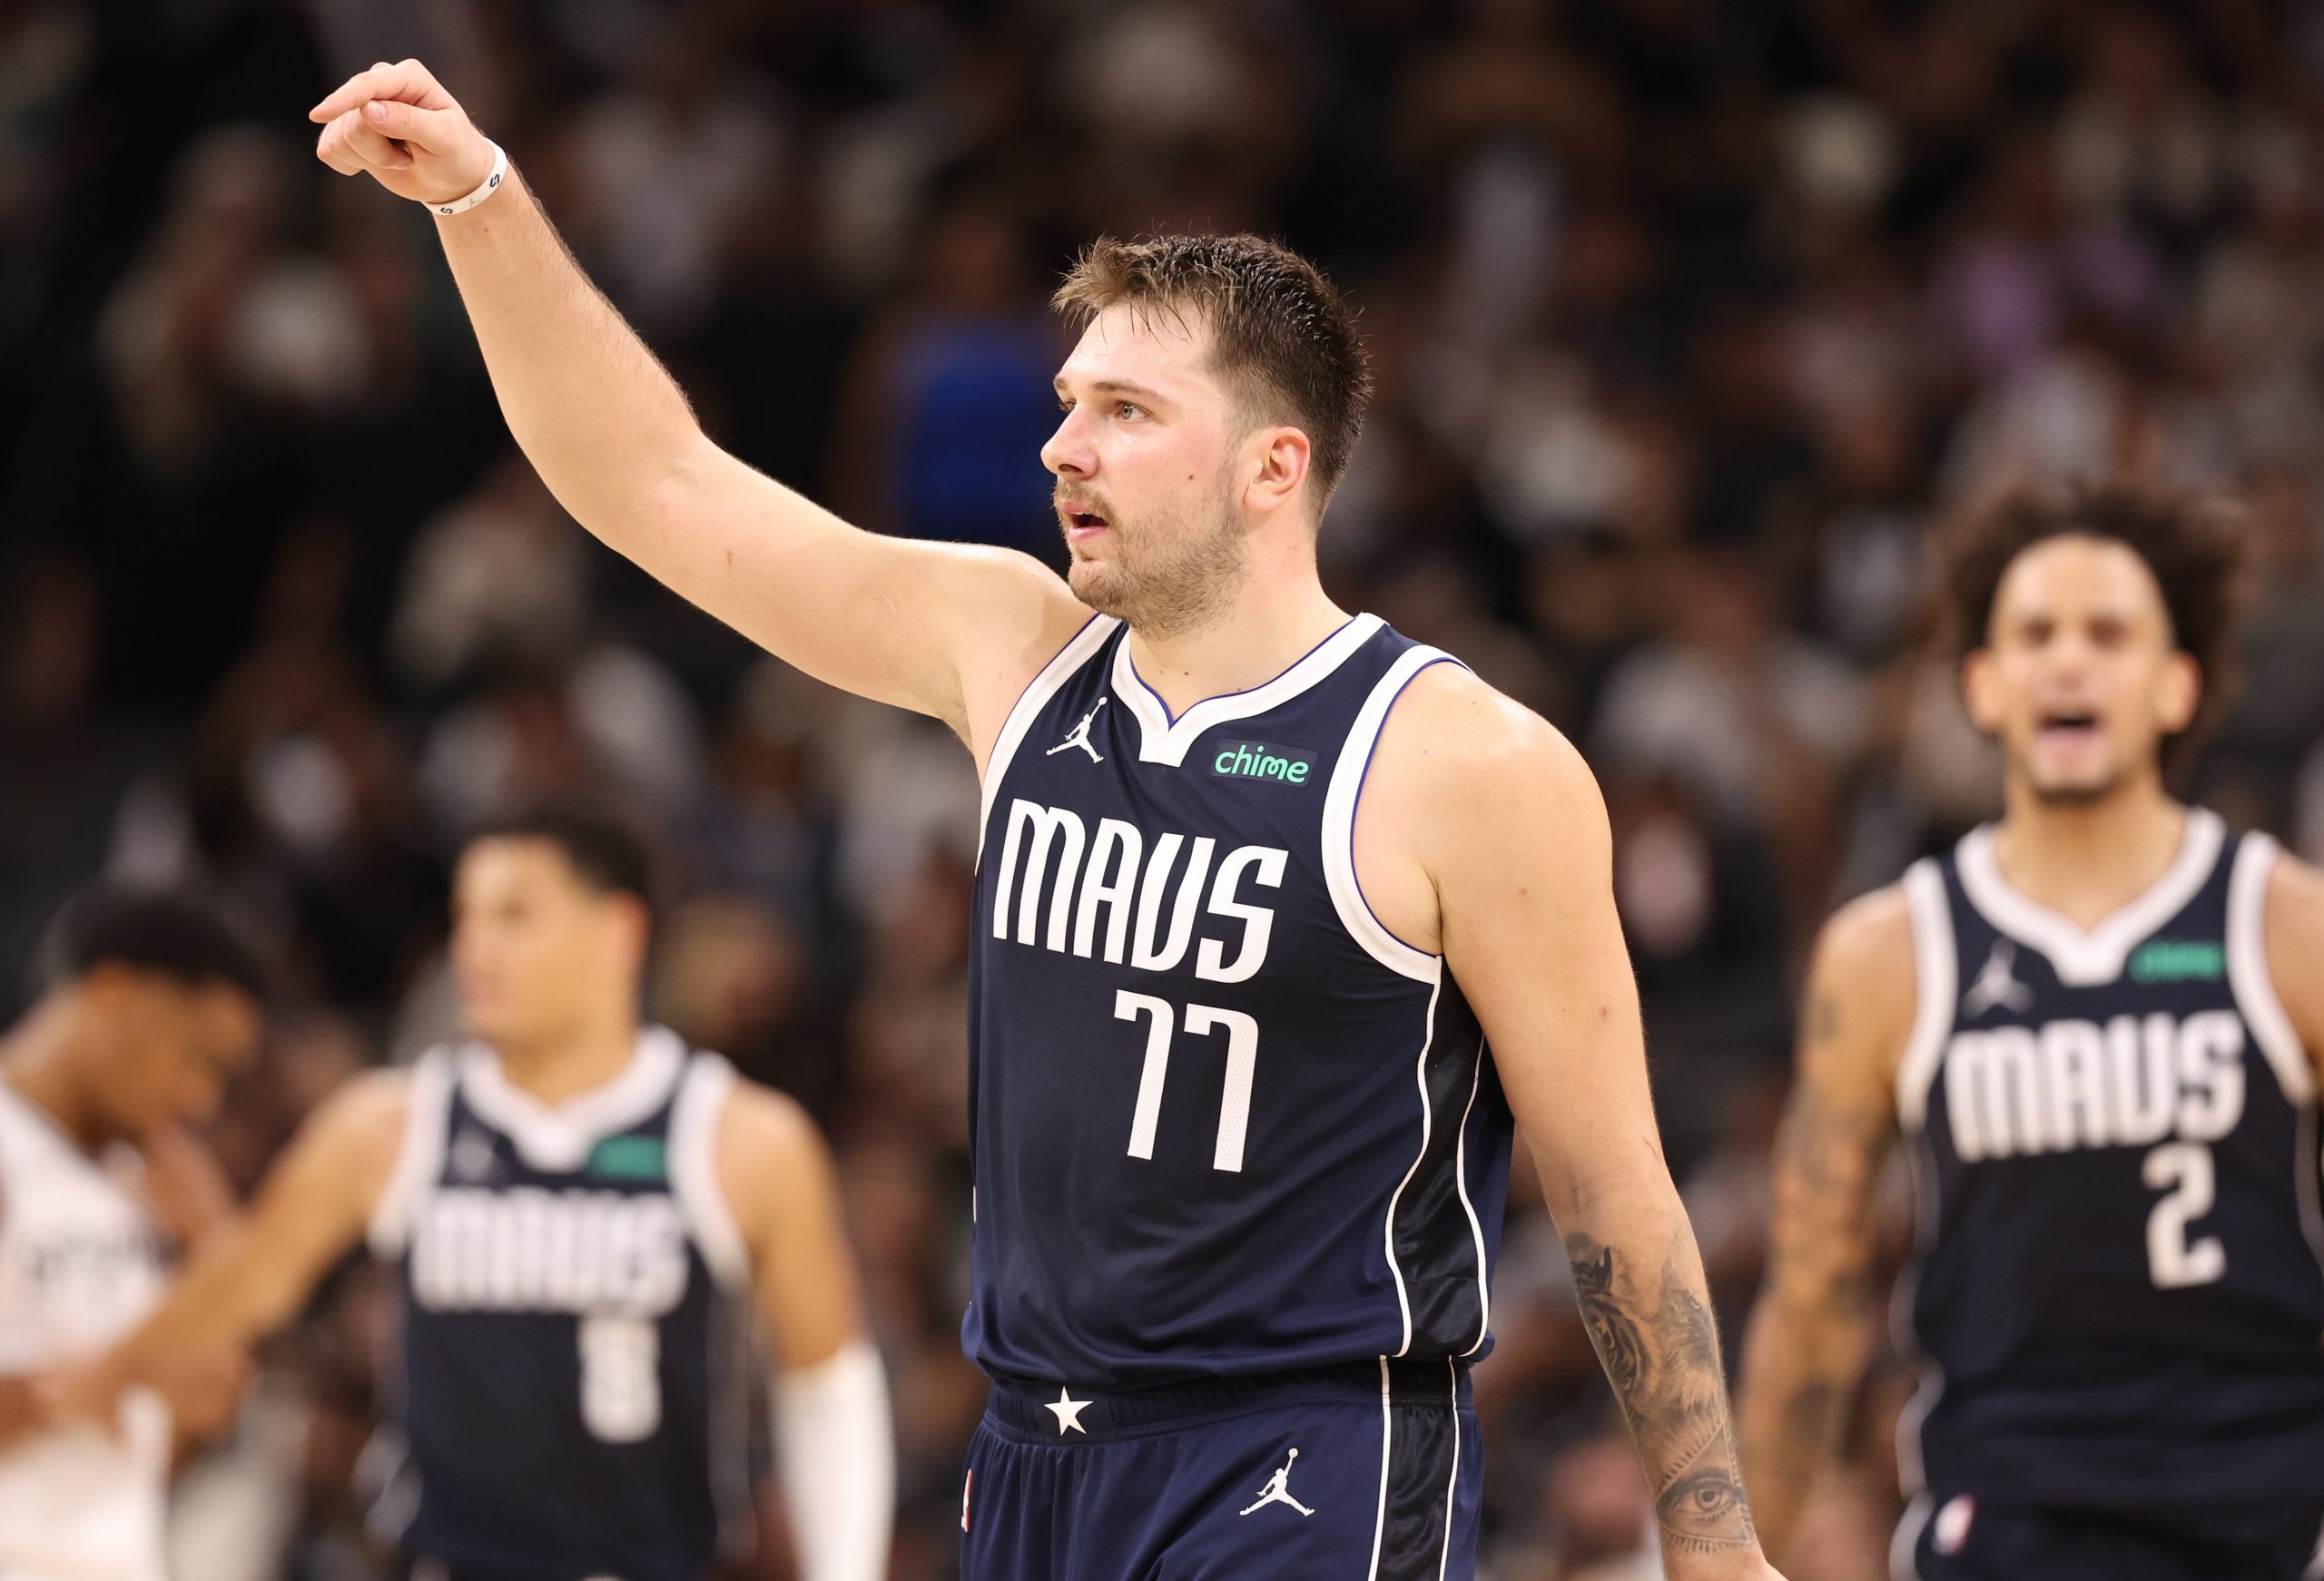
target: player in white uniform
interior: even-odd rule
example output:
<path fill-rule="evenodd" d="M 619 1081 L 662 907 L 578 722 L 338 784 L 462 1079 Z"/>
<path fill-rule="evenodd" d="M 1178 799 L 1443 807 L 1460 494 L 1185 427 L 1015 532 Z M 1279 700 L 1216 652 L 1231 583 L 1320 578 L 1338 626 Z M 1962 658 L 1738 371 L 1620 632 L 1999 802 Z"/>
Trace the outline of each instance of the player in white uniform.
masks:
<path fill-rule="evenodd" d="M 172 1429 L 206 1428 L 230 1405 L 240 1366 L 229 1356 L 183 1363 L 123 1399 L 115 1429 L 52 1415 L 40 1375 L 114 1340 L 145 1316 L 163 1288 L 166 1240 L 189 1236 L 223 1199 L 213 1168 L 182 1130 L 214 1110 L 226 1075 L 249 1056 L 260 1028 L 257 961 L 219 917 L 183 895 L 97 889 L 78 900 L 60 926 L 58 982 L 0 1042 L 0 1576 L 10 1581 L 158 1581 Z"/>

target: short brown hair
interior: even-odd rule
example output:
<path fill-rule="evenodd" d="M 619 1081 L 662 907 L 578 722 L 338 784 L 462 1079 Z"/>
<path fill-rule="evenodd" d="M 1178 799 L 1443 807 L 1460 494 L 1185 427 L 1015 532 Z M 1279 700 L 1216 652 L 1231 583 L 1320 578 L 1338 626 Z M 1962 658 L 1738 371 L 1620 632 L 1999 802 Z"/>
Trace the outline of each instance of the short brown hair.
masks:
<path fill-rule="evenodd" d="M 1282 244 L 1250 234 L 1229 235 L 1166 235 L 1131 243 L 1102 237 L 1086 248 L 1054 295 L 1052 306 L 1079 326 L 1118 303 L 1139 312 L 1199 313 L 1214 330 L 1213 367 L 1224 379 L 1246 386 L 1257 413 L 1298 426 L 1310 438 L 1318 499 L 1326 501 L 1344 473 L 1359 435 L 1373 385 L 1366 357 L 1347 308 L 1316 266 Z"/>
<path fill-rule="evenodd" d="M 2081 486 L 2060 494 L 2019 490 L 1956 522 L 1939 543 L 1953 644 L 1961 655 L 1986 644 L 1998 589 L 2010 566 L 2026 551 L 2050 539 L 2077 536 L 2120 544 L 2142 559 L 2158 584 L 2175 647 L 2195 659 L 2203 677 L 2203 702 L 2197 726 L 2214 716 L 2231 693 L 2242 575 L 2249 551 L 2241 513 L 2221 501 L 2107 485 Z"/>

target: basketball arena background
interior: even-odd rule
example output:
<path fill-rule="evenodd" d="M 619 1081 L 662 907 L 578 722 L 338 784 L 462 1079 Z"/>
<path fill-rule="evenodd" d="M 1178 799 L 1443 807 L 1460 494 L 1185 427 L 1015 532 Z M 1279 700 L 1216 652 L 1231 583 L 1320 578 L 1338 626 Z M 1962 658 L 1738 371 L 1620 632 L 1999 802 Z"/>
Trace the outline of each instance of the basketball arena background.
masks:
<path fill-rule="evenodd" d="M 2244 493 L 2265 539 L 2242 694 L 2196 772 L 2203 800 L 2323 858 L 2324 6 L 2275 0 L 3 0 L 0 53 L 0 1009 L 21 1009 L 41 926 L 89 874 L 207 874 L 267 917 L 292 949 L 291 989 L 262 1065 L 239 1085 L 215 1140 L 246 1186 L 318 1096 L 360 1065 L 407 1057 L 448 1025 L 440 944 L 449 841 L 511 796 L 574 781 L 618 785 L 667 838 L 679 883 L 651 985 L 659 1016 L 806 1102 L 832 1133 L 901 1419 L 900 1581 L 952 1574 L 960 1452 L 984 1394 L 956 1339 L 965 1285 L 964 954 L 976 796 L 968 758 L 939 726 L 831 693 L 763 657 L 608 555 L 559 513 L 507 439 L 424 214 L 314 162 L 306 107 L 371 60 L 421 55 L 522 164 L 587 267 L 675 369 L 718 437 L 750 461 L 880 530 L 1059 552 L 1037 448 L 1055 421 L 1046 290 L 1081 239 L 1177 227 L 1265 231 L 1319 258 L 1360 306 L 1382 395 L 1322 543 L 1335 596 L 1459 654 L 1582 742 L 1608 790 L 1664 1123 L 1731 1335 L 1758 1279 L 1771 1131 L 1802 945 L 1831 906 L 1990 812 L 1995 778 L 1927 638 L 1925 540 L 1933 520 L 2005 481 L 2125 476 Z M 1498 1581 L 1648 1576 L 1646 1496 L 1564 1288 L 1565 1264 L 1521 1165 L 1480 1399 L 1492 1442 L 1485 1570 Z M 361 1533 L 359 1461 L 387 1320 L 380 1281 L 354 1265 L 267 1360 L 240 1435 L 191 1474 L 181 1530 L 187 1581 L 365 1581 L 389 1569 Z M 1895 1505 L 1886 1429 L 1902 1392 L 1893 1361 L 1865 1401 L 1862 1468 L 1820 1494 L 1793 1581 L 1872 1581 Z"/>

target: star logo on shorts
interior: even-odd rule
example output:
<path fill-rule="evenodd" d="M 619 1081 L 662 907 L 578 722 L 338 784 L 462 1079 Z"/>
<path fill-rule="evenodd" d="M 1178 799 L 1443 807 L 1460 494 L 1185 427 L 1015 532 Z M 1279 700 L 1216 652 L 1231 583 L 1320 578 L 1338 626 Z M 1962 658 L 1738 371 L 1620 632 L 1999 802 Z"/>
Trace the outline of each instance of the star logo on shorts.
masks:
<path fill-rule="evenodd" d="M 1068 1431 L 1087 1433 L 1079 1419 L 1080 1413 L 1094 1402 L 1090 1400 L 1076 1400 L 1070 1395 L 1068 1389 L 1061 1387 L 1059 1399 L 1044 1407 L 1058 1418 L 1061 1438 Z"/>

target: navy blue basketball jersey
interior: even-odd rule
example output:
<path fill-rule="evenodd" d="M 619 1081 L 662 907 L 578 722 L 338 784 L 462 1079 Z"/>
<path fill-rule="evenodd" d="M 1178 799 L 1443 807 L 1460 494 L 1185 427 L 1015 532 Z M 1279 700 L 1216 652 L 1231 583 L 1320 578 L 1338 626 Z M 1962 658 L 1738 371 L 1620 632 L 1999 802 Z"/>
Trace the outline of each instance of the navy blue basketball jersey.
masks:
<path fill-rule="evenodd" d="M 748 1533 L 746 1255 L 714 1175 L 715 1134 L 734 1073 L 718 1056 L 689 1053 L 673 1033 L 647 1028 L 625 1072 L 609 1085 L 553 1107 L 508 1084 L 485 1047 L 433 1050 L 414 1067 L 406 1148 L 372 1224 L 372 1250 L 396 1270 L 402 1307 L 399 1351 L 379 1453 L 392 1458 L 373 1525 L 455 1579 L 699 1581 L 724 1545 Z"/>
<path fill-rule="evenodd" d="M 998 736 L 986 777 L 972 938 L 970 1116 L 976 1185 L 969 1353 L 995 1378 L 1112 1388 L 1403 1357 L 1474 1359 L 1488 1348 L 1490 1273 L 1504 1204 L 1512 1120 L 1475 1018 L 1440 959 L 1398 940 L 1374 917 L 1355 880 L 1352 830 L 1370 755 L 1392 704 L 1420 670 L 1447 658 L 1359 615 L 1266 685 L 1200 702 L 1175 718 L 1137 673 L 1124 625 L 1095 617 L 1029 685 Z"/>
<path fill-rule="evenodd" d="M 2274 845 L 2262 835 L 2230 836 L 2214 814 L 2192 810 L 2176 862 L 2149 892 L 2088 931 L 2011 889 L 1995 863 L 1992 829 L 1974 832 L 1945 858 L 1917 863 L 1905 879 L 1917 961 L 1918 1012 L 1899 1080 L 1900 1113 L 1917 1170 L 1922 1233 L 1916 1272 L 1898 1294 L 1930 1375 L 1903 1423 L 1905 1472 L 1938 1494 L 2064 1510 L 2194 1515 L 2211 1535 L 2324 1495 L 2324 1224 L 2319 1224 L 2318 1113 L 2312 1067 L 2270 983 L 2261 931 Z"/>

